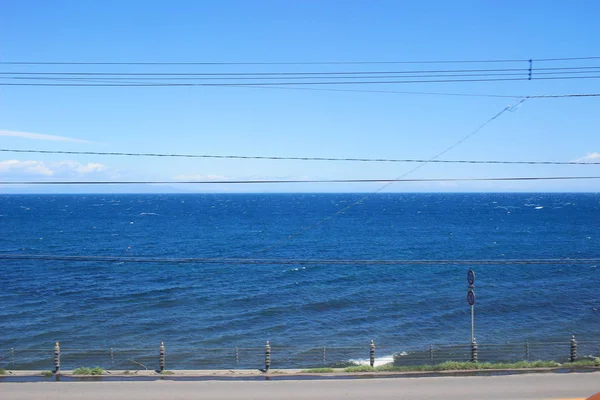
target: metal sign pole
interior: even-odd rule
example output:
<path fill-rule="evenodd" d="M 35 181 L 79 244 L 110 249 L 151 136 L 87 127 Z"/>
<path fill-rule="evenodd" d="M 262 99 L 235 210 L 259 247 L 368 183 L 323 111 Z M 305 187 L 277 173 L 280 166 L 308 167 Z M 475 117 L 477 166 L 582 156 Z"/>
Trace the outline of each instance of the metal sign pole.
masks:
<path fill-rule="evenodd" d="M 471 308 L 471 343 L 474 343 L 475 339 L 474 334 L 474 314 L 475 294 L 474 290 L 475 274 L 473 270 L 469 270 L 467 276 L 468 286 L 467 301 Z"/>
<path fill-rule="evenodd" d="M 475 342 L 474 341 L 474 305 L 471 305 L 471 343 Z"/>

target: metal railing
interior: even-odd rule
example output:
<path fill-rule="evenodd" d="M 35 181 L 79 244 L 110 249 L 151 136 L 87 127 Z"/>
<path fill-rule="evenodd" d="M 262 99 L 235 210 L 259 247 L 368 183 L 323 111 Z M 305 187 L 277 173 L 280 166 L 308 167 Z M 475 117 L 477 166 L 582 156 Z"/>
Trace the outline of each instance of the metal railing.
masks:
<path fill-rule="evenodd" d="M 171 370 L 184 369 L 303 369 L 321 367 L 344 367 L 359 364 L 376 366 L 391 363 L 397 366 L 433 365 L 448 361 L 473 361 L 473 344 L 433 344 L 408 351 L 399 351 L 403 346 L 380 345 L 368 342 L 364 345 L 349 347 L 294 347 L 271 344 L 261 347 L 193 348 L 170 346 L 139 349 L 122 349 L 116 348 L 94 349 L 71 348 L 67 345 L 56 347 L 22 349 L 18 348 L 0 349 L 0 367 L 9 370 L 53 370 L 57 369 L 71 370 L 81 367 L 100 367 L 106 370 L 160 370 L 162 365 Z M 475 359 L 479 362 L 508 362 L 550 360 L 565 363 L 586 357 L 600 357 L 600 341 L 575 342 L 574 338 L 570 341 L 558 342 L 531 342 L 496 344 L 486 343 L 477 344 Z"/>

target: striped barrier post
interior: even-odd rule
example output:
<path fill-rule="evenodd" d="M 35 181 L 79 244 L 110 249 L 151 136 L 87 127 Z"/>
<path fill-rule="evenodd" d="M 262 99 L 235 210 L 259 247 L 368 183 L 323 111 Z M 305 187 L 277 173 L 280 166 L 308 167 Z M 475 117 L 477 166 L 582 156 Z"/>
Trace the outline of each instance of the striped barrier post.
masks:
<path fill-rule="evenodd" d="M 575 362 L 577 358 L 577 342 L 574 335 L 573 335 L 571 339 L 570 346 L 570 360 L 571 362 Z"/>
<path fill-rule="evenodd" d="M 271 362 L 271 347 L 269 341 L 266 342 L 265 351 L 265 372 L 268 372 L 270 368 Z"/>
<path fill-rule="evenodd" d="M 474 338 L 471 344 L 471 362 L 476 363 L 478 362 L 478 345 L 475 339 Z"/>
<path fill-rule="evenodd" d="M 54 349 L 54 356 L 53 360 L 54 366 L 54 370 L 53 372 L 54 374 L 58 374 L 60 370 L 60 347 L 59 342 L 56 342 Z"/>
<path fill-rule="evenodd" d="M 164 371 L 165 367 L 165 349 L 164 342 L 161 342 L 159 356 L 159 370 L 160 372 Z"/>
<path fill-rule="evenodd" d="M 375 359 L 375 345 L 373 340 L 371 340 L 370 347 L 370 366 L 373 367 L 374 367 Z"/>

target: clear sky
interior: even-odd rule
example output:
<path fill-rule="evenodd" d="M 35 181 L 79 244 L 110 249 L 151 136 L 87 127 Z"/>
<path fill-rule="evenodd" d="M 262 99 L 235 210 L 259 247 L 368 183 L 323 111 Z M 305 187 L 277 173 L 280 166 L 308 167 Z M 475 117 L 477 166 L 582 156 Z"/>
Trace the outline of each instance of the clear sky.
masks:
<path fill-rule="evenodd" d="M 0 61 L 146 62 L 150 61 L 247 62 L 370 61 L 528 59 L 599 56 L 598 1 L 278 1 L 57 1 L 5 0 L 0 3 Z M 392 93 L 339 92 L 229 87 L 44 87 L 0 86 L 0 148 L 87 151 L 155 152 L 278 156 L 429 158 L 449 147 L 515 100 L 508 98 L 441 96 Z M 415 164 L 181 159 L 0 153 L 0 180 L 120 179 L 125 180 L 226 179 L 311 179 L 396 178 L 412 168 Z M 543 160 L 566 161 L 600 156 L 600 98 L 529 99 L 513 112 L 507 112 L 445 155 L 442 159 Z M 514 95 L 600 93 L 599 79 L 438 83 L 335 86 L 350 89 Z M 105 72 L 203 72 L 388 71 L 459 68 L 465 65 L 410 65 L 228 66 L 48 66 L 0 65 L 0 72 L 100 71 Z M 600 175 L 600 166 L 558 166 L 428 165 L 407 176 L 413 178 L 579 175 Z M 389 191 L 598 191 L 599 181 L 568 182 L 450 183 L 396 183 L 385 190 Z M 381 184 L 289 184 L 284 185 L 124 188 L 0 188 L 0 192 L 29 191 L 190 191 L 375 191 Z M 553 66 L 600 66 L 600 60 L 557 62 Z"/>

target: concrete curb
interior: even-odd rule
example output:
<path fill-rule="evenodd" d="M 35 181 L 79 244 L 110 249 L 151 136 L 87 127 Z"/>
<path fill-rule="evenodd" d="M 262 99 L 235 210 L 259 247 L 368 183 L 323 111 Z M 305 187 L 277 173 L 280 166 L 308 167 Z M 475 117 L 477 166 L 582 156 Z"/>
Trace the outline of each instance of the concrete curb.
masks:
<path fill-rule="evenodd" d="M 300 369 L 274 369 L 266 373 L 256 370 L 169 370 L 167 374 L 151 370 L 136 370 L 132 371 L 118 370 L 106 370 L 102 375 L 74 375 L 72 370 L 65 370 L 60 372 L 60 376 L 82 379 L 122 378 L 129 379 L 154 377 L 159 378 L 183 379 L 188 378 L 231 378 L 284 377 L 288 379 L 295 377 L 306 379 L 338 378 L 342 379 L 366 377 L 417 377 L 440 376 L 464 376 L 487 375 L 519 374 L 534 373 L 553 373 L 586 372 L 600 371 L 600 367 L 588 366 L 566 366 L 547 368 L 499 369 L 450 370 L 446 371 L 396 371 L 344 372 L 344 369 L 334 369 L 334 372 L 326 373 L 316 373 L 304 372 Z M 16 371 L 6 370 L 5 374 L 0 376 L 0 382 L 3 378 L 18 377 L 40 378 L 41 379 L 54 377 L 54 375 L 42 376 L 43 371 L 35 370 L 20 370 Z"/>

